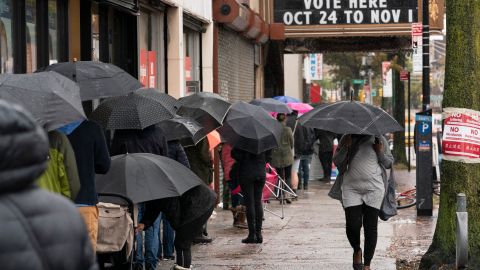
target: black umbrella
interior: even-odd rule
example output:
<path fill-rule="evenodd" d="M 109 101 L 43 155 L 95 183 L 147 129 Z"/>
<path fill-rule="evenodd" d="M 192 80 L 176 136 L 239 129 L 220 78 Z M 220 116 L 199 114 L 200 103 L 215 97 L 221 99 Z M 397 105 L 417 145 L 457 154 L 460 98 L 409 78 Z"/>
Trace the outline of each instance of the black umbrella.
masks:
<path fill-rule="evenodd" d="M 31 74 L 0 74 L 0 98 L 10 102 L 19 104 L 32 113 L 37 122 L 48 131 L 55 129 L 69 123 L 86 118 L 82 107 L 79 90 L 78 86 L 72 81 L 65 77 L 55 72 L 42 72 Z"/>
<path fill-rule="evenodd" d="M 169 158 L 157 155 L 145 153 L 134 153 L 130 154 L 119 155 L 112 157 L 110 170 L 106 175 L 96 175 L 96 188 L 98 193 L 115 194 L 129 198 L 134 203 L 138 203 L 157 199 L 180 196 L 190 189 L 203 183 L 192 171 L 180 163 Z"/>
<path fill-rule="evenodd" d="M 120 96 L 127 94 L 134 91 L 142 86 L 139 81 L 122 69 L 112 64 L 94 61 L 77 61 L 75 62 L 64 62 L 50 65 L 42 69 L 44 71 L 54 71 L 59 73 L 78 83 L 82 100 L 90 100 L 109 97 Z"/>
<path fill-rule="evenodd" d="M 355 134 L 380 135 L 391 132 L 403 131 L 403 127 L 392 117 L 386 112 L 380 108 L 369 104 L 362 103 L 355 101 L 342 101 L 334 103 L 322 105 L 307 113 L 299 118 L 300 123 L 305 126 L 333 132 L 339 134 Z"/>
<path fill-rule="evenodd" d="M 265 109 L 266 111 L 280 113 L 289 114 L 293 111 L 289 108 L 287 104 L 272 98 L 263 98 L 261 99 L 256 99 L 251 101 L 250 104 L 259 106 Z"/>
<path fill-rule="evenodd" d="M 158 90 L 154 88 L 142 88 L 137 90 L 136 89 L 135 93 L 145 97 L 156 101 L 160 103 L 171 112 L 174 114 L 176 113 L 178 106 L 178 100 L 168 94 L 162 93 Z"/>
<path fill-rule="evenodd" d="M 160 122 L 157 126 L 161 128 L 164 132 L 163 133 L 168 141 L 179 140 L 183 146 L 189 146 L 196 145 L 199 141 L 205 137 L 204 128 L 197 122 L 193 119 L 189 117 L 183 117 L 177 116 L 177 117 Z"/>
<path fill-rule="evenodd" d="M 237 102 L 230 108 L 223 126 L 219 130 L 220 133 L 225 140 L 233 146 L 244 150 L 256 154 L 278 147 L 282 130 L 281 124 L 271 116 L 263 108 L 243 102 Z"/>
<path fill-rule="evenodd" d="M 231 104 L 217 94 L 202 92 L 203 93 L 198 93 L 179 99 L 179 105 L 180 107 L 177 112 L 179 115 L 193 118 L 204 127 L 205 134 L 210 132 L 221 126 L 226 115 L 231 105 Z"/>
<path fill-rule="evenodd" d="M 92 112 L 91 119 L 99 123 L 107 130 L 132 129 L 142 129 L 160 122 L 175 117 L 172 113 L 160 103 L 134 93 L 126 96 L 116 97 L 107 99 L 103 102 Z"/>

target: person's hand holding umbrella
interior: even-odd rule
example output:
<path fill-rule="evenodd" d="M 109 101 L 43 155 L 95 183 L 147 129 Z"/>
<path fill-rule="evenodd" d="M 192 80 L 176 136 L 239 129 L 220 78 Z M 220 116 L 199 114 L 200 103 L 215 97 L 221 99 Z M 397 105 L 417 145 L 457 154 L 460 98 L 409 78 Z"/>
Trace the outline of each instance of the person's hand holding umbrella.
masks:
<path fill-rule="evenodd" d="M 373 147 L 374 151 L 378 154 L 380 154 L 384 152 L 384 146 L 380 139 L 377 137 L 375 137 L 375 142 L 372 147 Z"/>

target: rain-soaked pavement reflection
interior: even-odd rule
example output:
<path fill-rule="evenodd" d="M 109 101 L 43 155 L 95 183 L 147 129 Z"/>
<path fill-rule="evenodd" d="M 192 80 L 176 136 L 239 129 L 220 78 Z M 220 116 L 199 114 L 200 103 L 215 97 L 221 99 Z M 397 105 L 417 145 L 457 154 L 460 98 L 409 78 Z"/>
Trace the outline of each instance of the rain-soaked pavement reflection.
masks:
<path fill-rule="evenodd" d="M 331 185 L 312 180 L 309 191 L 299 191 L 299 200 L 285 207 L 285 219 L 281 219 L 267 212 L 264 224 L 264 243 L 260 245 L 249 245 L 241 244 L 241 239 L 246 236 L 246 231 L 232 227 L 232 217 L 230 212 L 217 208 L 216 213 L 209 223 L 209 233 L 214 239 L 212 244 L 194 246 L 192 250 L 193 254 L 193 269 L 215 270 L 220 269 L 238 270 L 255 269 L 275 270 L 288 269 L 351 269 L 352 257 L 352 252 L 345 234 L 344 213 L 340 203 L 327 197 Z M 386 222 L 380 221 L 379 225 L 377 250 L 372 265 L 372 269 L 387 270 L 400 269 L 415 269 L 412 261 L 419 260 L 421 256 L 428 248 L 434 231 L 437 211 L 432 218 L 416 217 L 416 209 L 412 208 L 399 210 L 399 215 Z M 399 171 L 396 175 L 399 190 L 404 190 L 415 185 L 415 174 Z M 174 261 L 161 261 L 158 269 L 170 269 Z M 276 212 L 280 211 L 279 201 L 272 201 L 267 207 Z"/>

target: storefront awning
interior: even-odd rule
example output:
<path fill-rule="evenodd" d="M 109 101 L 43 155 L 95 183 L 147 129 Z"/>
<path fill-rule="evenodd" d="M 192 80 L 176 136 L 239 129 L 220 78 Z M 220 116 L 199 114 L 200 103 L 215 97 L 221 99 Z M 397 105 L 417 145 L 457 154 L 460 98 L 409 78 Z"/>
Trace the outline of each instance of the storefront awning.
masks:
<path fill-rule="evenodd" d="M 138 16 L 139 9 L 139 5 L 138 0 L 96 0 L 98 3 L 103 4 L 108 4 L 134 14 Z"/>

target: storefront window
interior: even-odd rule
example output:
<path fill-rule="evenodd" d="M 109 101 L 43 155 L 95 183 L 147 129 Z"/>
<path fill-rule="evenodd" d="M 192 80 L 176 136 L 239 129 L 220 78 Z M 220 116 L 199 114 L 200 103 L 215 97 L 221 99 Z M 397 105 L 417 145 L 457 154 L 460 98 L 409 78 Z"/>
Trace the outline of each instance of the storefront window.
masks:
<path fill-rule="evenodd" d="M 25 3 L 26 28 L 26 50 L 27 68 L 25 72 L 30 73 L 35 71 L 37 67 L 37 59 L 36 36 L 36 0 L 26 0 Z"/>
<path fill-rule="evenodd" d="M 0 73 L 13 73 L 13 67 L 12 34 L 12 5 L 10 0 L 0 0 L 0 66 Z"/>
<path fill-rule="evenodd" d="M 92 3 L 92 18 L 91 22 L 92 44 L 92 61 L 99 61 L 100 59 L 100 34 L 99 23 L 100 25 L 99 9 L 98 4 L 94 3 Z"/>
<path fill-rule="evenodd" d="M 57 63 L 58 61 L 58 29 L 57 24 L 58 20 L 57 15 L 58 17 L 57 8 L 57 0 L 48 0 L 48 14 L 49 36 L 49 42 L 48 46 L 49 50 L 49 64 Z"/>
<path fill-rule="evenodd" d="M 139 31 L 138 35 L 139 41 L 139 81 L 146 87 L 156 88 L 165 91 L 164 68 L 164 48 L 163 13 L 159 12 L 150 12 L 146 10 L 142 10 L 139 20 Z"/>
<path fill-rule="evenodd" d="M 184 28 L 184 50 L 185 68 L 186 96 L 200 91 L 200 68 L 200 56 L 201 58 L 200 44 L 201 32 L 194 31 L 189 28 Z"/>

